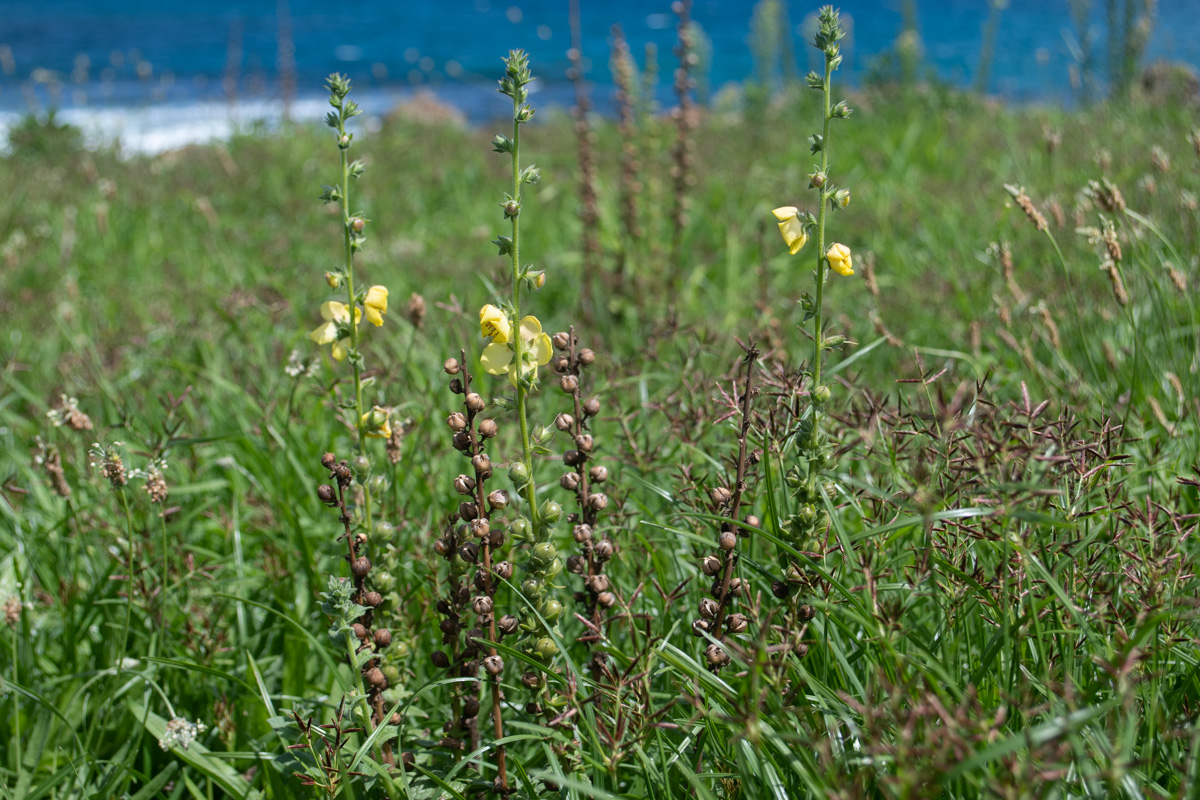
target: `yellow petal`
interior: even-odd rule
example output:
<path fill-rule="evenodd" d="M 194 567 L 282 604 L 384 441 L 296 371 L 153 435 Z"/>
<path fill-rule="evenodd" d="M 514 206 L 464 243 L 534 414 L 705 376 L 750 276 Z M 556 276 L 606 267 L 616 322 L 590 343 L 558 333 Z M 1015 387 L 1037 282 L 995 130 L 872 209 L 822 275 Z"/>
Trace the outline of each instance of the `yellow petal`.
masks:
<path fill-rule="evenodd" d="M 310 339 L 320 345 L 324 345 L 334 342 L 337 337 L 337 325 L 333 322 L 328 322 L 313 330 L 309 335 Z"/>
<path fill-rule="evenodd" d="M 552 344 L 549 336 L 544 333 L 540 333 L 534 340 L 532 344 L 534 352 L 536 355 L 536 363 L 539 365 L 545 365 L 549 363 L 552 355 Z"/>
<path fill-rule="evenodd" d="M 507 342 L 511 333 L 511 326 L 505 313 L 494 305 L 488 304 L 480 310 L 480 321 L 482 337 L 491 337 L 493 342 L 502 344 Z"/>
<path fill-rule="evenodd" d="M 826 258 L 831 268 L 840 275 L 849 277 L 853 275 L 852 255 L 850 249 L 842 243 L 834 243 L 827 251 Z"/>
<path fill-rule="evenodd" d="M 798 213 L 798 208 L 793 206 L 786 206 L 774 209 L 772 211 L 778 222 L 784 222 L 790 219 L 797 217 Z"/>
<path fill-rule="evenodd" d="M 778 224 L 782 236 L 789 249 L 789 253 L 793 255 L 797 254 L 804 246 L 808 239 L 807 231 L 804 225 L 798 217 L 793 217 Z"/>
<path fill-rule="evenodd" d="M 334 359 L 340 362 L 344 360 L 348 353 L 345 344 L 348 340 L 342 339 L 334 342 L 331 353 Z"/>
<path fill-rule="evenodd" d="M 371 305 L 367 305 L 365 310 L 366 316 L 369 322 L 376 326 L 381 326 L 383 323 L 383 318 L 378 307 Z"/>
<path fill-rule="evenodd" d="M 533 316 L 526 316 L 521 321 L 520 326 L 523 340 L 527 342 L 531 341 L 538 335 L 542 333 L 542 328 L 539 320 Z"/>
<path fill-rule="evenodd" d="M 377 309 L 381 313 L 386 312 L 388 307 L 388 292 L 387 288 L 381 285 L 374 285 L 368 291 L 364 300 L 364 304 L 369 309 L 373 307 Z M 368 319 L 370 319 L 370 313 L 368 310 Z"/>
<path fill-rule="evenodd" d="M 345 304 L 335 301 L 327 301 L 320 306 L 320 313 L 323 319 L 333 322 L 348 322 L 349 318 Z"/>
<path fill-rule="evenodd" d="M 495 375 L 504 374 L 508 369 L 513 359 L 512 351 L 504 344 L 492 342 L 484 350 L 480 359 L 481 364 L 488 373 Z"/>

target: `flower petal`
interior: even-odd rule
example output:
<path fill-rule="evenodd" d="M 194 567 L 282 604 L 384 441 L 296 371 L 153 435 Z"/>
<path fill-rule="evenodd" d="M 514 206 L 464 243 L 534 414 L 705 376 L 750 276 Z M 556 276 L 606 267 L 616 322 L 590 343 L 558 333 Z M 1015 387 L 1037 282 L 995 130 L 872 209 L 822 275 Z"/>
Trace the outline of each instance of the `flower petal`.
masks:
<path fill-rule="evenodd" d="M 375 326 L 381 326 L 383 323 L 383 319 L 381 311 L 378 307 L 371 305 L 367 305 L 365 311 L 367 319 Z"/>
<path fill-rule="evenodd" d="M 386 312 L 388 307 L 388 292 L 387 288 L 381 285 L 374 285 L 368 291 L 364 300 L 364 305 L 369 308 L 374 307 L 381 313 Z M 368 319 L 370 315 L 368 311 Z"/>
<path fill-rule="evenodd" d="M 480 363 L 489 374 L 498 375 L 503 374 L 508 371 L 513 359 L 513 352 L 504 344 L 494 342 L 485 347 L 480 359 Z"/>
<path fill-rule="evenodd" d="M 341 339 L 334 342 L 331 353 L 334 359 L 340 362 L 346 358 L 348 351 L 346 347 L 347 339 Z"/>
<path fill-rule="evenodd" d="M 349 318 L 345 304 L 335 301 L 327 301 L 321 305 L 320 310 L 321 317 L 327 321 L 336 322 L 348 322 Z"/>
<path fill-rule="evenodd" d="M 529 342 L 542 333 L 542 327 L 539 320 L 533 316 L 526 316 L 521 321 L 520 327 L 522 335 L 524 341 Z"/>
<path fill-rule="evenodd" d="M 772 213 L 776 217 L 777 221 L 782 222 L 795 218 L 798 214 L 798 208 L 793 206 L 786 206 L 773 209 Z"/>
<path fill-rule="evenodd" d="M 551 358 L 553 352 L 550 337 L 544 333 L 540 333 L 534 340 L 532 344 L 533 350 L 536 355 L 536 362 L 538 366 L 548 364 Z"/>
<path fill-rule="evenodd" d="M 320 345 L 330 344 L 336 340 L 337 336 L 337 324 L 331 321 L 324 324 L 313 330 L 309 335 L 310 339 Z"/>

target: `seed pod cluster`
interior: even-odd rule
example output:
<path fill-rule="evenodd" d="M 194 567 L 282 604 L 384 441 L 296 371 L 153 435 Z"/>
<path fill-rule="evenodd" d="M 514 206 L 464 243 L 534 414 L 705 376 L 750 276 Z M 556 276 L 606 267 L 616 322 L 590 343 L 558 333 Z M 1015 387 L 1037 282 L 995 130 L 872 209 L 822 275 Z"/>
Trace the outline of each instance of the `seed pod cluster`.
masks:
<path fill-rule="evenodd" d="M 553 335 L 552 343 L 558 352 L 552 362 L 563 378 L 562 388 L 571 396 L 572 406 L 570 411 L 559 414 L 554 425 L 571 442 L 564 454 L 563 463 L 570 469 L 560 477 L 560 487 L 574 494 L 578 510 L 567 516 L 573 527 L 573 537 L 581 552 L 568 558 L 568 570 L 582 577 L 585 591 L 576 592 L 575 599 L 585 606 L 587 615 L 598 628 L 602 620 L 604 610 L 616 604 L 616 596 L 604 571 L 606 562 L 615 555 L 618 548 L 607 532 L 600 533 L 599 516 L 609 507 L 610 499 L 604 490 L 608 479 L 608 468 L 592 461 L 597 446 L 589 424 L 600 412 L 600 404 L 597 398 L 584 400 L 581 386 L 584 371 L 595 362 L 595 352 L 581 347 L 573 329 Z M 583 637 L 589 641 L 596 639 L 595 632 Z"/>
<path fill-rule="evenodd" d="M 320 464 L 328 473 L 329 483 L 318 485 L 317 496 L 327 506 L 339 509 L 343 532 L 342 536 L 347 542 L 347 557 L 354 585 L 353 601 L 366 609 L 352 627 L 353 634 L 358 640 L 357 652 L 369 651 L 374 655 L 362 662 L 361 671 L 375 725 L 382 724 L 384 709 L 383 693 L 399 676 L 398 668 L 384 664 L 385 652 L 392 646 L 392 633 L 385 627 L 372 628 L 376 609 L 383 604 L 384 598 L 380 592 L 368 587 L 368 579 L 372 576 L 373 564 L 363 550 L 367 540 L 365 533 L 353 533 L 351 529 L 352 519 L 346 505 L 346 493 L 353 487 L 354 477 L 350 463 L 327 452 L 321 458 Z M 381 585 L 385 591 L 392 587 Z M 383 574 L 389 581 L 391 575 Z"/>

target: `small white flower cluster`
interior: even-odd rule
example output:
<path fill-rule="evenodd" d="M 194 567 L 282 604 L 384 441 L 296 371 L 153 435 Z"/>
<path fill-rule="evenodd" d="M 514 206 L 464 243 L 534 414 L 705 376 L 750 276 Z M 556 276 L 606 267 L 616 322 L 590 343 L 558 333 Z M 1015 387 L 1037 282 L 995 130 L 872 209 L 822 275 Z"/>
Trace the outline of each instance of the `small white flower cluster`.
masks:
<path fill-rule="evenodd" d="M 191 722 L 181 717 L 175 717 L 167 723 L 165 734 L 159 741 L 160 748 L 166 751 L 176 746 L 186 751 L 194 741 L 206 730 L 206 726 L 201 722 Z"/>
<path fill-rule="evenodd" d="M 299 350 L 293 350 L 289 356 L 288 363 L 285 369 L 287 375 L 294 378 L 310 377 L 314 375 L 319 363 L 317 359 L 308 360 L 304 358 Z"/>

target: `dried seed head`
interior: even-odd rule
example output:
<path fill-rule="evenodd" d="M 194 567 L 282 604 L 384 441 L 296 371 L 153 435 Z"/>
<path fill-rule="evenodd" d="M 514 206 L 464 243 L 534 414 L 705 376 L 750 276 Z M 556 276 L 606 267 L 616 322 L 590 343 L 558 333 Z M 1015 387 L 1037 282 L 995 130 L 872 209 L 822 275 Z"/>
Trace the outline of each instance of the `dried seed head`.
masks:
<path fill-rule="evenodd" d="M 463 431 L 467 428 L 467 420 L 464 414 L 460 412 L 454 412 L 447 417 L 446 422 L 452 431 L 458 432 Z"/>
<path fill-rule="evenodd" d="M 589 508 L 595 511 L 601 511 L 605 509 L 608 503 L 607 495 L 603 493 L 594 493 L 589 495 L 587 502 Z"/>
<path fill-rule="evenodd" d="M 1023 188 L 1006 184 L 1004 187 L 1017 204 L 1039 231 L 1043 231 L 1047 230 L 1048 226 L 1046 219 L 1036 207 Z"/>
<path fill-rule="evenodd" d="M 472 392 L 465 397 L 465 404 L 469 411 L 476 413 L 481 412 L 486 407 L 486 403 L 480 395 L 474 392 Z"/>
<path fill-rule="evenodd" d="M 731 633 L 739 633 L 743 632 L 747 629 L 749 622 L 748 618 L 744 614 L 736 613 L 730 616 L 727 621 L 727 630 Z"/>
<path fill-rule="evenodd" d="M 575 421 L 572 415 L 565 413 L 559 413 L 555 420 L 555 426 L 561 431 L 565 432 L 569 431 L 573 428 Z"/>
<path fill-rule="evenodd" d="M 701 636 L 709 630 L 709 622 L 702 619 L 695 619 L 692 624 L 692 633 L 696 636 Z"/>
<path fill-rule="evenodd" d="M 514 568 L 512 563 L 508 561 L 501 561 L 494 564 L 492 568 L 495 575 L 504 580 L 510 580 L 513 576 L 514 572 Z"/>
<path fill-rule="evenodd" d="M 616 596 L 611 592 L 602 592 L 597 597 L 597 603 L 604 608 L 610 608 L 616 603 Z"/>
<path fill-rule="evenodd" d="M 364 678 L 368 686 L 374 689 L 382 689 L 387 687 L 387 681 L 381 669 L 377 667 L 373 667 L 364 674 Z"/>
<path fill-rule="evenodd" d="M 568 371 L 570 364 L 568 357 L 565 355 L 556 355 L 551 361 L 551 368 L 557 373 L 562 374 Z"/>
<path fill-rule="evenodd" d="M 469 719 L 476 717 L 480 709 L 480 702 L 476 697 L 468 696 L 463 703 L 462 712 L 464 718 Z"/>
<path fill-rule="evenodd" d="M 582 544 L 591 541 L 593 535 L 593 531 L 590 525 L 584 524 L 579 524 L 574 526 L 573 531 L 574 540 L 578 543 Z"/>
<path fill-rule="evenodd" d="M 566 332 L 556 332 L 551 338 L 552 343 L 555 348 L 559 350 L 567 350 L 570 346 L 570 335 Z"/>
<path fill-rule="evenodd" d="M 377 647 L 381 649 L 388 647 L 392 641 L 392 636 L 389 630 L 385 628 L 379 628 L 374 633 L 374 640 Z"/>
<path fill-rule="evenodd" d="M 610 585 L 608 576 L 603 574 L 598 574 L 587 578 L 586 585 L 588 589 L 597 594 L 605 591 L 609 589 Z"/>
<path fill-rule="evenodd" d="M 737 535 L 730 531 L 725 531 L 720 534 L 718 541 L 719 546 L 722 550 L 729 551 L 733 550 L 736 546 L 737 542 Z"/>
<path fill-rule="evenodd" d="M 720 572 L 723 566 L 723 560 L 713 555 L 709 555 L 704 558 L 701 563 L 701 570 L 707 576 L 715 576 Z"/>
<path fill-rule="evenodd" d="M 513 615 L 506 615 L 497 620 L 497 626 L 500 633 L 504 635 L 510 635 L 514 633 L 518 630 L 519 622 L 517 618 Z"/>
<path fill-rule="evenodd" d="M 716 615 L 719 605 L 713 598 L 703 598 L 699 604 L 699 612 L 702 617 L 706 619 L 713 619 Z"/>
<path fill-rule="evenodd" d="M 498 424 L 492 419 L 484 419 L 478 423 L 478 432 L 482 438 L 487 439 L 494 438 L 498 433 Z"/>
<path fill-rule="evenodd" d="M 593 450 L 594 444 L 593 437 L 589 434 L 582 434 L 575 437 L 575 443 L 577 448 L 584 453 L 589 453 Z"/>
<path fill-rule="evenodd" d="M 606 467 L 601 465 L 594 465 L 589 471 L 589 476 L 590 480 L 596 483 L 602 483 L 606 481 L 608 477 L 608 471 Z"/>
<path fill-rule="evenodd" d="M 448 387 L 451 392 L 457 394 L 461 394 L 465 391 L 461 379 L 455 378 L 449 382 Z"/>
<path fill-rule="evenodd" d="M 817 611 L 814 606 L 806 604 L 798 607 L 797 614 L 800 619 L 805 622 L 811 621 L 817 615 Z"/>
<path fill-rule="evenodd" d="M 560 390 L 567 394 L 573 394 L 578 388 L 578 379 L 576 376 L 567 374 L 560 379 Z"/>
<path fill-rule="evenodd" d="M 470 563 L 475 563 L 478 558 L 478 545 L 473 542 L 467 542 L 459 547 L 458 553 L 461 558 Z"/>
<path fill-rule="evenodd" d="M 522 674 L 521 681 L 524 686 L 529 689 L 536 689 L 541 685 L 542 679 L 540 673 L 529 671 Z"/>
<path fill-rule="evenodd" d="M 490 508 L 494 510 L 501 510 L 507 507 L 509 500 L 508 494 L 503 490 L 495 490 L 487 495 L 487 501 Z"/>
<path fill-rule="evenodd" d="M 585 415 L 589 417 L 595 416 L 599 413 L 600 407 L 600 403 L 598 399 L 593 397 L 586 401 L 583 408 Z"/>
<path fill-rule="evenodd" d="M 474 599 L 472 605 L 473 611 L 478 615 L 486 615 L 492 613 L 493 607 L 493 601 L 491 597 L 485 596 L 479 596 Z"/>
<path fill-rule="evenodd" d="M 478 539 L 489 539 L 491 533 L 490 522 L 485 518 L 476 518 L 469 523 L 469 529 L 472 536 Z"/>
<path fill-rule="evenodd" d="M 710 643 L 705 651 L 705 656 L 709 664 L 715 668 L 723 666 L 729 663 L 730 658 L 720 646 L 714 643 Z"/>
<path fill-rule="evenodd" d="M 504 664 L 503 660 L 499 655 L 489 656 L 483 660 L 483 665 L 486 672 L 492 676 L 499 676 L 502 672 L 504 668 Z"/>
<path fill-rule="evenodd" d="M 586 568 L 586 560 L 583 556 L 577 555 L 573 555 L 568 557 L 566 565 L 567 570 L 573 574 L 582 574 Z"/>
<path fill-rule="evenodd" d="M 338 500 L 334 488 L 328 484 L 322 484 L 318 486 L 317 493 L 320 501 L 329 506 L 334 506 L 338 505 Z"/>
<path fill-rule="evenodd" d="M 321 458 L 321 463 L 324 468 L 332 470 L 336 462 L 336 457 L 331 452 L 325 452 Z"/>
<path fill-rule="evenodd" d="M 593 554 L 598 560 L 605 561 L 611 558 L 615 553 L 615 547 L 611 541 L 607 539 L 603 539 L 593 546 Z"/>
<path fill-rule="evenodd" d="M 476 454 L 472 459 L 472 465 L 478 476 L 485 478 L 489 477 L 492 473 L 490 458 L 485 454 Z"/>
<path fill-rule="evenodd" d="M 1115 264 L 1111 261 L 1106 261 L 1103 266 L 1110 280 L 1110 283 L 1114 298 L 1119 305 L 1123 307 L 1128 305 L 1129 299 L 1121 275 Z"/>
<path fill-rule="evenodd" d="M 463 520 L 468 522 L 477 518 L 478 516 L 478 508 L 474 502 L 464 501 L 459 505 L 459 515 Z"/>
<path fill-rule="evenodd" d="M 747 515 L 744 521 L 747 526 L 754 528 L 761 528 L 761 520 L 757 516 L 753 515 Z"/>
<path fill-rule="evenodd" d="M 426 314 L 427 308 L 425 299 L 420 295 L 414 292 L 410 294 L 406 310 L 406 317 L 414 327 L 421 328 Z"/>
<path fill-rule="evenodd" d="M 366 627 L 360 623 L 355 623 L 351 626 L 353 634 L 357 639 L 362 640 L 367 637 L 368 631 Z"/>
<path fill-rule="evenodd" d="M 727 487 L 716 487 L 710 491 L 710 498 L 714 505 L 720 507 L 725 507 L 732 501 L 732 493 Z"/>
<path fill-rule="evenodd" d="M 467 452 L 471 446 L 471 441 L 469 433 L 465 430 L 454 433 L 452 439 L 452 444 L 455 449 L 461 452 Z"/>
<path fill-rule="evenodd" d="M 595 360 L 595 353 L 590 349 L 584 348 L 578 352 L 577 356 L 579 363 L 585 366 L 593 364 Z"/>
<path fill-rule="evenodd" d="M 735 577 L 730 580 L 729 587 L 729 592 L 730 596 L 735 596 L 741 593 L 745 585 L 744 581 L 740 578 Z"/>
<path fill-rule="evenodd" d="M 444 539 L 439 539 L 434 542 L 433 548 L 436 554 L 445 557 L 450 551 L 450 544 Z"/>
<path fill-rule="evenodd" d="M 784 581 L 777 580 L 772 582 L 771 590 L 773 595 L 778 599 L 785 599 L 790 595 L 791 591 L 789 584 Z"/>
<path fill-rule="evenodd" d="M 793 647 L 793 652 L 797 658 L 803 658 L 808 654 L 809 650 L 808 645 L 802 642 L 798 642 Z"/>
<path fill-rule="evenodd" d="M 465 474 L 459 474 L 454 483 L 456 491 L 461 495 L 472 496 L 476 485 L 475 479 Z"/>
<path fill-rule="evenodd" d="M 444 361 L 443 368 L 445 373 L 452 376 L 459 374 L 461 368 L 457 359 L 453 358 L 449 358 Z"/>
<path fill-rule="evenodd" d="M 363 605 L 373 608 L 380 606 L 383 602 L 383 598 L 382 594 L 376 591 L 372 591 L 366 593 L 363 597 Z"/>
<path fill-rule="evenodd" d="M 371 563 L 367 557 L 360 556 L 352 562 L 352 572 L 356 578 L 364 578 L 369 574 L 371 567 Z"/>
<path fill-rule="evenodd" d="M 575 491 L 579 485 L 579 477 L 577 473 L 571 472 L 563 474 L 560 478 L 560 485 L 564 490 L 571 491 Z"/>
<path fill-rule="evenodd" d="M 563 455 L 563 461 L 565 465 L 574 467 L 583 464 L 586 460 L 586 455 L 578 450 L 568 450 Z"/>

